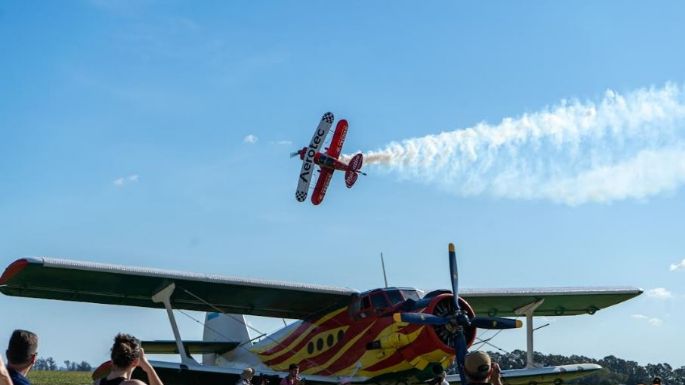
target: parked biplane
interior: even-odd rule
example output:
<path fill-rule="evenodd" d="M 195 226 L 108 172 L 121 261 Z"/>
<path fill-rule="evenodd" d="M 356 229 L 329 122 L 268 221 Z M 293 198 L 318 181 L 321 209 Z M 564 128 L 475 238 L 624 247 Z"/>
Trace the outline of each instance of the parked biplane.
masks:
<path fill-rule="evenodd" d="M 309 145 L 296 152 L 291 153 L 291 157 L 299 156 L 302 161 L 302 165 L 295 197 L 300 202 L 305 202 L 314 171 L 314 164 L 319 166 L 319 176 L 313 192 L 311 200 L 314 205 L 320 204 L 323 200 L 334 171 L 339 170 L 344 171 L 345 184 L 347 188 L 351 188 L 355 183 L 359 174 L 366 174 L 360 171 L 363 161 L 363 155 L 359 153 L 355 155 L 346 164 L 340 157 L 348 128 L 348 122 L 344 119 L 338 121 L 331 143 L 324 153 L 319 150 L 323 145 L 334 120 L 334 115 L 328 112 L 323 115 L 319 124 L 314 133 Z"/>
<path fill-rule="evenodd" d="M 504 382 L 509 385 L 550 384 L 556 385 L 601 369 L 597 364 L 579 364 L 550 367 L 535 367 L 532 361 L 533 345 L 533 315 L 562 316 L 589 314 L 642 294 L 642 290 L 634 288 L 560 288 L 459 290 L 455 250 L 450 244 L 449 259 L 452 290 L 437 290 L 426 293 L 413 288 L 381 288 L 360 293 L 350 289 L 258 280 L 46 258 L 24 258 L 11 263 L 0 277 L 0 291 L 6 295 L 166 309 L 175 339 L 167 341 L 143 341 L 147 353 L 171 353 L 180 355 L 180 363 L 152 361 L 166 385 L 206 385 L 235 383 L 244 367 L 254 367 L 259 375 L 275 379 L 286 376 L 289 364 L 297 363 L 304 379 L 314 385 L 337 384 L 412 385 L 424 383 L 456 360 L 460 368 L 467 348 L 475 342 L 477 328 L 504 329 L 521 326 L 521 321 L 502 317 L 526 317 L 528 344 L 528 367 L 503 371 Z M 176 325 L 173 308 L 206 312 L 203 341 L 183 341 Z M 257 341 L 251 338 L 244 315 L 298 319 L 280 330 Z M 451 384 L 462 383 L 458 374 L 446 377 Z M 191 356 L 203 354 L 202 364 Z"/>

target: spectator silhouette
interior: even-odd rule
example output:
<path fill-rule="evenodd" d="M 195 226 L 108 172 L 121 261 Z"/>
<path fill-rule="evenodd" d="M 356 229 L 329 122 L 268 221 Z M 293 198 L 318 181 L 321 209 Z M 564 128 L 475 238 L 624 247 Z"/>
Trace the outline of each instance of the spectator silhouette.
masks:
<path fill-rule="evenodd" d="M 100 379 L 95 382 L 96 385 L 146 385 L 144 382 L 137 379 L 130 379 L 136 367 L 140 367 L 147 375 L 150 385 L 163 385 L 163 384 L 156 372 L 145 356 L 144 352 L 140 345 L 140 341 L 131 335 L 120 333 L 115 337 L 111 352 L 112 367 L 110 373 L 104 378 Z"/>

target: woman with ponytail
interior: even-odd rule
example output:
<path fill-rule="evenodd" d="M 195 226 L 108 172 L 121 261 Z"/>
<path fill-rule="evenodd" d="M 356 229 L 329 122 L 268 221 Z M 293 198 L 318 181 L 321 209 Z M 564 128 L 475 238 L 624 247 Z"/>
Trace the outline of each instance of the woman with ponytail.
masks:
<path fill-rule="evenodd" d="M 120 333 L 115 337 L 111 352 L 111 359 L 112 365 L 110 373 L 105 377 L 95 382 L 96 385 L 146 385 L 144 382 L 136 379 L 130 379 L 136 367 L 140 367 L 147 375 L 150 385 L 163 385 L 159 377 L 145 356 L 143 350 L 140 345 L 140 341 L 131 335 Z"/>

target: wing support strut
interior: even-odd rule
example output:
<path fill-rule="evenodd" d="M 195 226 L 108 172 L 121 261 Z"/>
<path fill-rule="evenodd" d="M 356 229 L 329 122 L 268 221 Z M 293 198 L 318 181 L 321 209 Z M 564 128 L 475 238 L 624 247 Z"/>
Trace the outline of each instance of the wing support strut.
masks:
<path fill-rule="evenodd" d="M 515 314 L 520 315 L 518 316 L 525 315 L 526 317 L 526 325 L 527 347 L 527 359 L 526 368 L 534 368 L 533 351 L 534 351 L 533 342 L 533 314 L 536 309 L 544 302 L 544 298 L 535 301 L 515 309 Z"/>
<path fill-rule="evenodd" d="M 187 354 L 182 340 L 180 334 L 171 305 L 170 299 L 175 289 L 175 283 L 172 283 L 152 296 L 152 301 L 156 303 L 163 303 L 167 313 L 175 339 L 176 345 L 181 358 L 181 363 L 190 366 L 194 366 L 198 364 L 194 359 Z"/>

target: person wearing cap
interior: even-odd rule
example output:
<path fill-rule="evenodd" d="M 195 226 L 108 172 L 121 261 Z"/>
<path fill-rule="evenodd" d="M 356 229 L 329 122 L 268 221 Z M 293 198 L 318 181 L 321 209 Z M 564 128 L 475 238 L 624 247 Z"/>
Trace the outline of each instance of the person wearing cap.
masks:
<path fill-rule="evenodd" d="M 251 385 L 251 382 L 254 375 L 254 369 L 247 367 L 249 368 L 245 368 L 241 374 L 240 378 L 236 385 Z"/>
<path fill-rule="evenodd" d="M 293 363 L 289 365 L 289 374 L 281 380 L 280 385 L 303 385 L 304 381 L 299 377 L 299 366 Z"/>
<path fill-rule="evenodd" d="M 487 353 L 480 351 L 475 351 L 466 355 L 464 363 L 464 370 L 467 380 L 470 385 L 482 384 L 503 385 L 501 377 L 501 371 L 497 363 L 491 361 L 490 357 Z"/>
<path fill-rule="evenodd" d="M 7 359 L 7 371 L 11 379 L 13 385 L 30 385 L 30 382 L 26 376 L 33 366 L 36 360 L 38 344 L 38 337 L 35 333 L 25 330 L 18 329 L 13 332 L 10 339 L 6 353 Z"/>
<path fill-rule="evenodd" d="M 659 376 L 655 376 L 653 380 L 652 379 L 652 384 L 655 385 L 661 385 L 662 383 L 662 381 L 660 377 Z"/>

